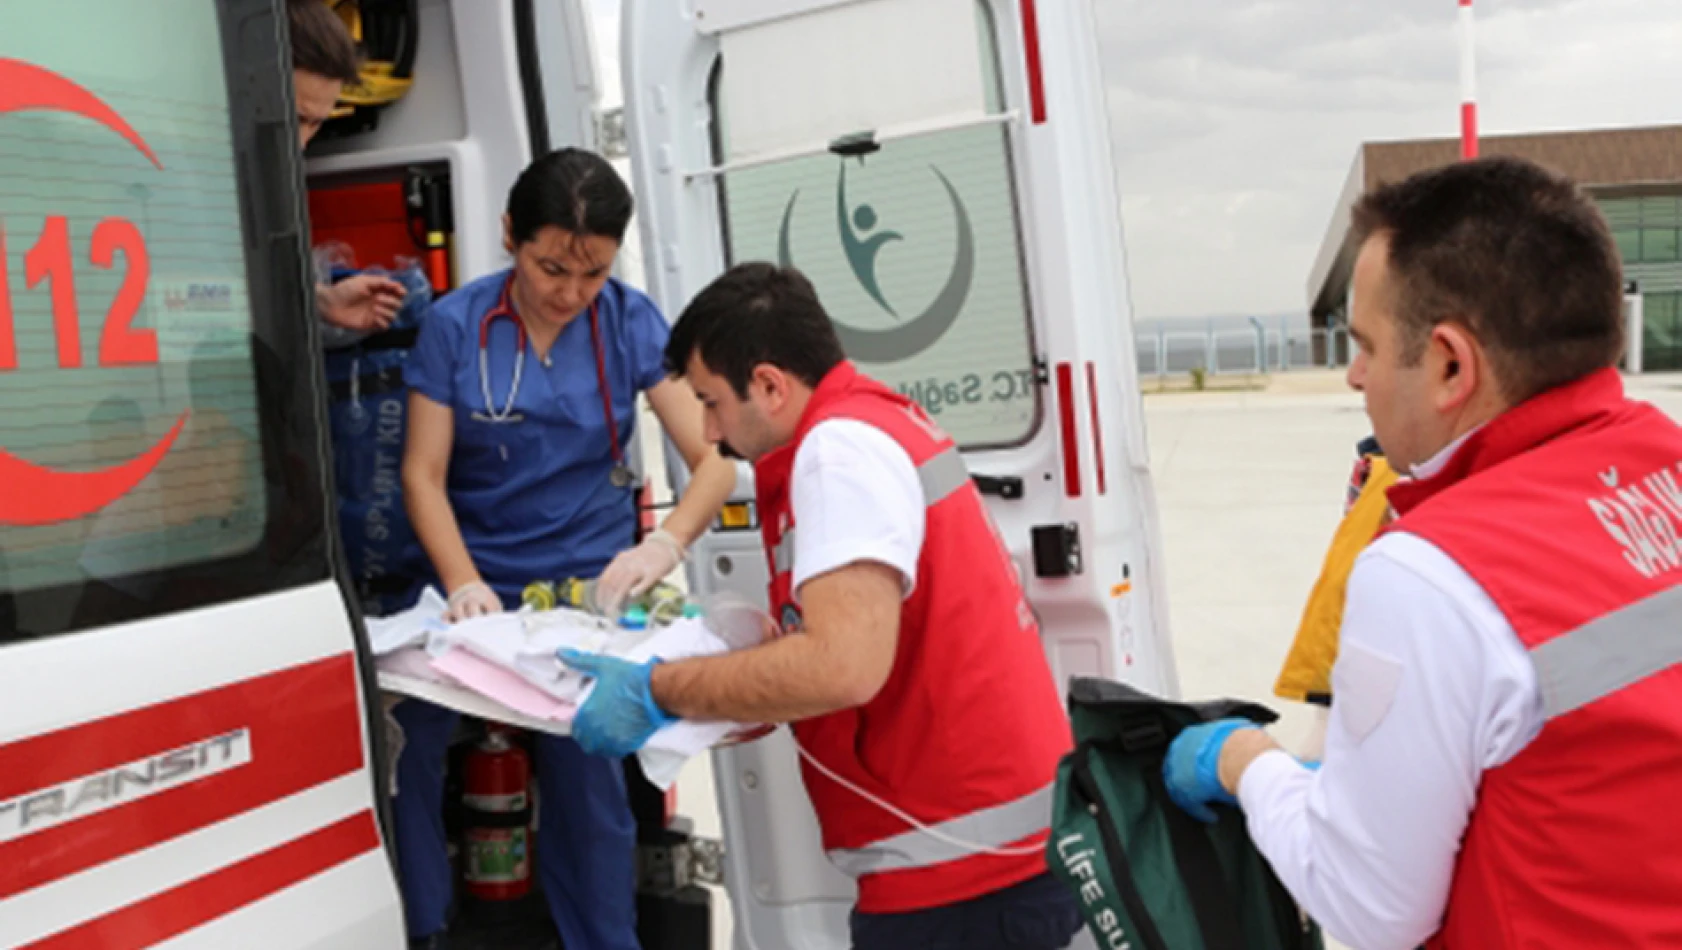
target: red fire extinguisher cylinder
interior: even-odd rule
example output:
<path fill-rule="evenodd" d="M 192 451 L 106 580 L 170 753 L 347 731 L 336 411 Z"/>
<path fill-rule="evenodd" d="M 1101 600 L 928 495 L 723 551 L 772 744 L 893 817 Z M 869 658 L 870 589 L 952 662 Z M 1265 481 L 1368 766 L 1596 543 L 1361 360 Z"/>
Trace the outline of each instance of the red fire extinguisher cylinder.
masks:
<path fill-rule="evenodd" d="M 462 802 L 465 810 L 463 878 L 466 891 L 477 901 L 493 905 L 519 900 L 531 891 L 531 844 L 530 761 L 525 751 L 512 743 L 504 729 L 489 725 L 485 736 L 466 758 Z"/>

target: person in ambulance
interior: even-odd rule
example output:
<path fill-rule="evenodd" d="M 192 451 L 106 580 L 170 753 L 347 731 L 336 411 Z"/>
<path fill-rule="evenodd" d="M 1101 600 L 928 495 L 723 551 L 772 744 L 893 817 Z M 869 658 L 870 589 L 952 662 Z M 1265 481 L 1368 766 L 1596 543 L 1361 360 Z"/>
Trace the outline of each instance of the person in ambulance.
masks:
<path fill-rule="evenodd" d="M 293 87 L 300 149 L 304 149 L 332 115 L 344 85 L 358 83 L 360 59 L 354 41 L 341 19 L 323 0 L 288 0 L 288 24 L 293 65 Z M 402 284 L 382 275 L 356 274 L 335 282 L 318 282 L 315 289 L 316 312 L 323 323 L 323 335 L 329 346 L 343 346 L 391 325 L 406 295 Z"/>
<path fill-rule="evenodd" d="M 1396 948 L 1641 947 L 1682 947 L 1682 822 L 1671 817 L 1682 788 L 1682 494 L 1682 429 L 1651 405 L 1626 399 L 1615 364 L 1623 350 L 1622 282 L 1616 245 L 1592 201 L 1569 181 L 1531 164 L 1503 157 L 1455 164 L 1371 192 L 1355 208 L 1356 259 L 1351 330 L 1360 350 L 1349 371 L 1388 458 L 1407 477 L 1387 492 L 1398 520 L 1360 555 L 1348 583 L 1324 759 L 1317 772 L 1305 768 L 1249 723 L 1231 720 L 1192 727 L 1175 738 L 1165 761 L 1166 787 L 1190 813 L 1209 820 L 1211 802 L 1240 803 L 1255 842 L 1305 911 L 1339 939 L 1364 950 Z"/>
<path fill-rule="evenodd" d="M 450 619 L 473 617 L 518 605 L 522 589 L 534 579 L 597 578 L 597 604 L 609 612 L 674 569 L 735 487 L 735 468 L 704 440 L 702 414 L 688 385 L 666 377 L 661 362 L 669 326 L 651 299 L 609 275 L 632 213 L 632 194 L 607 161 L 581 149 L 561 149 L 535 160 L 510 190 L 503 225 L 512 267 L 471 282 L 434 303 L 404 370 L 411 401 L 402 483 L 411 520 L 449 603 Z M 634 826 L 620 763 L 587 756 L 568 737 L 538 736 L 537 767 L 543 818 L 537 844 L 537 865 L 551 911 L 565 946 L 590 950 L 635 949 Z M 397 768 L 396 839 L 410 935 L 423 945 L 440 946 L 451 887 L 440 808 L 445 750 L 457 721 L 454 711 L 409 698 L 393 709 L 406 738 Z M 663 526 L 634 547 L 637 485 L 628 459 L 641 392 L 695 475 Z"/>
<path fill-rule="evenodd" d="M 597 684 L 574 720 L 574 734 L 586 750 L 608 756 L 628 755 L 674 718 L 793 724 L 828 857 L 859 882 L 851 938 L 858 949 L 929 945 L 1046 950 L 1065 946 L 1081 924 L 1076 899 L 1048 874 L 1044 855 L 1056 765 L 1072 744 L 1070 728 L 1018 575 L 952 440 L 912 402 L 860 373 L 845 359 L 833 326 L 809 281 L 795 270 L 755 262 L 736 266 L 697 295 L 674 327 L 666 351 L 667 370 L 690 381 L 705 407 L 708 439 L 754 462 L 759 516 L 772 577 L 769 600 L 784 634 L 759 647 L 713 658 L 641 665 L 605 656 L 570 653 L 563 658 Z"/>

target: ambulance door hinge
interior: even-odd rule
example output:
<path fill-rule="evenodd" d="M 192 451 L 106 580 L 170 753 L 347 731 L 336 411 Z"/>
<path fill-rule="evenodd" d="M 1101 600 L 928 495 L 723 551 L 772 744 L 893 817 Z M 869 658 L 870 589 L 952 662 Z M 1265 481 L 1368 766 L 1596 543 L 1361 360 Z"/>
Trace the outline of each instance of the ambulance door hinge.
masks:
<path fill-rule="evenodd" d="M 599 153 L 610 160 L 625 158 L 629 153 L 625 116 L 623 106 L 597 111 L 595 116 L 596 138 Z"/>
<path fill-rule="evenodd" d="M 724 847 L 720 840 L 670 833 L 657 843 L 643 843 L 637 848 L 638 892 L 654 894 L 672 894 L 692 885 L 724 885 Z"/>
<path fill-rule="evenodd" d="M 690 878 L 693 883 L 721 886 L 725 883 L 724 866 L 725 849 L 722 841 L 708 838 L 692 838 L 689 844 L 689 859 Z"/>

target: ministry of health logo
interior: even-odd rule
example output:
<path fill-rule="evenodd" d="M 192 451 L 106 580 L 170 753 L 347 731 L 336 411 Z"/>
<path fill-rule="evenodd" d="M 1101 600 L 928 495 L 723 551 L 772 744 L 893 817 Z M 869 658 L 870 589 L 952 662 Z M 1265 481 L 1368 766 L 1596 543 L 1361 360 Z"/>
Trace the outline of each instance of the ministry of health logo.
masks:
<path fill-rule="evenodd" d="M 917 315 L 906 320 L 880 287 L 876 271 L 877 259 L 884 245 L 904 239 L 900 232 L 878 228 L 877 211 L 868 203 L 850 209 L 846 191 L 846 162 L 842 161 L 836 191 L 836 219 L 842 246 L 852 273 L 862 289 L 898 326 L 880 330 L 860 329 L 836 320 L 834 324 L 846 354 L 856 360 L 880 363 L 903 360 L 923 352 L 945 335 L 962 311 L 973 282 L 975 266 L 974 233 L 966 208 L 954 186 L 939 169 L 931 165 L 930 171 L 947 192 L 956 224 L 957 245 L 951 271 L 935 299 Z M 783 267 L 794 266 L 790 235 L 792 220 L 800 194 L 798 188 L 790 197 L 784 211 L 779 234 L 779 262 Z"/>

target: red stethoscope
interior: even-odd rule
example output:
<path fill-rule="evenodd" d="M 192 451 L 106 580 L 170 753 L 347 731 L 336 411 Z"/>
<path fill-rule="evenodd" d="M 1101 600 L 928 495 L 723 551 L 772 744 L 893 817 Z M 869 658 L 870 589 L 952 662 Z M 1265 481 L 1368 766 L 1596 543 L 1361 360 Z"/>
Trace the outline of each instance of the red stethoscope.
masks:
<path fill-rule="evenodd" d="M 513 411 L 522 379 L 528 336 L 524 324 L 512 307 L 510 294 L 513 278 L 512 273 L 502 287 L 496 305 L 483 315 L 479 330 L 478 353 L 480 384 L 485 410 L 471 413 L 475 420 L 499 424 L 522 421 L 524 415 Z M 612 396 L 606 373 L 604 345 L 602 339 L 597 301 L 592 301 L 589 310 L 589 323 L 598 382 L 614 465 L 609 480 L 615 487 L 628 488 L 634 484 L 635 474 L 625 462 L 613 413 Z M 496 408 L 492 397 L 489 376 L 488 345 L 492 325 L 500 318 L 505 318 L 514 324 L 516 352 L 511 382 L 506 401 L 500 410 Z"/>

